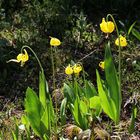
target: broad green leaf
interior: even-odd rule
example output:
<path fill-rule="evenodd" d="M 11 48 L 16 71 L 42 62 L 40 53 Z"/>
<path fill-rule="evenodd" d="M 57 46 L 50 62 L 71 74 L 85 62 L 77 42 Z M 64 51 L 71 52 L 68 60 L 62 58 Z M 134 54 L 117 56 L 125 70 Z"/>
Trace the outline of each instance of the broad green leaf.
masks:
<path fill-rule="evenodd" d="M 50 137 L 50 135 L 51 131 L 50 133 L 51 128 L 51 124 L 50 113 L 49 114 L 48 109 L 45 109 L 45 111 L 41 119 L 40 125 L 40 129 L 42 133 L 42 136 L 44 136 L 44 134 L 49 137 Z M 47 107 L 46 106 L 46 108 L 47 108 Z M 46 112 L 46 110 L 47 110 L 47 111 Z"/>
<path fill-rule="evenodd" d="M 88 113 L 88 107 L 86 103 L 82 100 L 80 100 L 80 105 L 79 103 L 80 107 L 81 113 L 84 114 Z"/>
<path fill-rule="evenodd" d="M 51 121 L 54 125 L 55 121 L 55 119 L 54 121 L 55 116 L 53 104 L 51 96 L 49 94 L 49 103 L 50 109 Z"/>
<path fill-rule="evenodd" d="M 46 81 L 43 69 L 41 72 L 40 70 L 39 77 L 39 97 L 40 101 L 42 104 L 45 110 L 46 106 Z"/>
<path fill-rule="evenodd" d="M 93 96 L 95 97 L 91 97 L 89 101 L 90 101 L 90 109 L 95 109 L 95 115 L 98 116 L 99 116 L 102 110 L 101 106 L 100 97 L 98 96 Z"/>
<path fill-rule="evenodd" d="M 97 95 L 97 93 L 95 88 L 93 84 L 89 81 L 85 81 L 85 95 L 88 99 L 96 95 Z"/>
<path fill-rule="evenodd" d="M 33 130 L 34 130 L 35 134 L 41 137 L 42 137 L 42 134 L 40 129 L 40 125 L 41 117 L 43 113 L 43 108 L 41 103 L 38 98 L 38 97 L 34 91 L 30 88 L 28 86 L 26 93 L 25 106 L 25 110 L 27 114 L 28 119 Z"/>
<path fill-rule="evenodd" d="M 100 97 L 99 96 L 95 96 L 91 98 L 90 99 L 90 108 L 96 108 L 96 106 L 100 105 Z"/>
<path fill-rule="evenodd" d="M 85 114 L 83 113 L 82 112 L 80 108 L 80 100 L 78 96 L 75 100 L 74 104 L 73 113 L 74 119 L 77 125 L 84 130 L 88 128 L 88 122 Z"/>
<path fill-rule="evenodd" d="M 73 103 L 74 97 L 74 92 L 72 88 L 68 85 L 65 83 L 64 84 L 63 89 L 64 95 L 67 99 L 68 102 Z"/>
<path fill-rule="evenodd" d="M 41 131 L 43 132 L 44 131 L 43 135 L 44 134 L 46 130 L 46 134 L 47 132 L 49 136 L 50 132 L 51 124 L 51 120 L 50 116 L 51 118 L 50 114 L 51 116 L 50 111 L 50 103 L 48 102 L 44 112 L 41 119 L 41 125 L 42 123 Z"/>
<path fill-rule="evenodd" d="M 79 112 L 80 108 L 79 110 L 79 102 L 80 102 L 79 98 L 76 98 L 74 104 L 73 113 L 75 120 L 78 125 L 80 125 L 79 120 L 79 114 L 80 116 Z"/>
<path fill-rule="evenodd" d="M 65 110 L 66 111 L 67 99 L 68 98 L 64 98 L 62 101 L 60 109 L 60 116 L 62 125 L 64 125 L 66 122 L 66 115 L 65 112 L 66 114 Z"/>
<path fill-rule="evenodd" d="M 108 93 L 105 92 L 103 88 L 103 86 L 101 82 L 100 76 L 97 70 L 96 69 L 97 81 L 98 91 L 100 99 L 101 105 L 105 113 L 113 120 L 115 120 L 115 114 L 111 107 L 111 103 L 109 102 L 111 102 L 109 96 L 108 98 Z"/>
<path fill-rule="evenodd" d="M 79 92 L 78 83 L 76 78 L 73 83 L 74 83 L 73 87 L 74 91 L 74 95 L 76 98 L 76 96 L 80 97 Z"/>
<path fill-rule="evenodd" d="M 74 92 L 76 95 L 75 96 L 79 95 L 77 96 L 81 97 L 84 96 L 84 91 L 82 87 L 78 84 L 78 81 L 77 84 L 77 94 L 75 90 Z"/>
<path fill-rule="evenodd" d="M 107 47 L 106 45 L 105 56 L 105 73 L 108 89 L 109 95 L 111 99 L 112 99 L 115 104 L 116 108 L 115 112 L 116 111 L 115 117 L 116 115 L 116 123 L 118 123 L 120 115 L 120 111 L 122 99 L 121 93 L 119 91 L 119 83 L 116 70 L 113 62 L 111 53 L 110 48 L 110 44 L 108 43 Z"/>

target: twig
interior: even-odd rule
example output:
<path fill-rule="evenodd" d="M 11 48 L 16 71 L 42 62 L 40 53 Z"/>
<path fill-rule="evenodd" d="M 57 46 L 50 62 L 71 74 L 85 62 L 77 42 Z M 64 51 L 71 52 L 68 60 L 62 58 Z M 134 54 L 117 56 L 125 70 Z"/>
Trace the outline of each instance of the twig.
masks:
<path fill-rule="evenodd" d="M 91 52 L 79 60 L 78 62 L 80 62 L 88 57 L 92 54 L 98 50 L 95 50 Z"/>

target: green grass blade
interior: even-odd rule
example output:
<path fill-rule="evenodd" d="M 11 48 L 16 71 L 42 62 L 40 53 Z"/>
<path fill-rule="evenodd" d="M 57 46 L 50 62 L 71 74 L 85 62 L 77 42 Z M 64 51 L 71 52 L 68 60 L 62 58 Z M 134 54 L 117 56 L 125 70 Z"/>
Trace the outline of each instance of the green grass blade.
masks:
<path fill-rule="evenodd" d="M 136 23 L 136 20 L 130 27 L 128 31 L 128 36 L 130 34 L 132 30 Z"/>
<path fill-rule="evenodd" d="M 129 129 L 129 133 L 132 134 L 134 132 L 135 128 L 135 121 L 137 114 L 137 107 L 134 105 L 132 109 L 131 117 L 131 121 L 128 131 Z"/>
<path fill-rule="evenodd" d="M 132 30 L 132 34 L 140 41 L 140 34 L 134 27 Z"/>
<path fill-rule="evenodd" d="M 15 133 L 12 131 L 12 136 L 13 140 L 18 140 Z"/>
<path fill-rule="evenodd" d="M 18 140 L 19 133 L 19 129 L 17 124 L 16 127 L 15 131 L 16 132 L 12 131 L 12 136 L 13 140 Z"/>

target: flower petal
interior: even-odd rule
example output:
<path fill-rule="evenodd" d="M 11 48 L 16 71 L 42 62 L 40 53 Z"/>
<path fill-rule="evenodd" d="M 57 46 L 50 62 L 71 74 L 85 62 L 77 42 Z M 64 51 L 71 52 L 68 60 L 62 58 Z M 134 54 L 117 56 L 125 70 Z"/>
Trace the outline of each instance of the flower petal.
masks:
<path fill-rule="evenodd" d="M 124 47 L 127 46 L 127 42 L 126 38 L 121 35 L 120 34 L 119 39 L 118 37 L 115 41 L 115 44 L 118 46 Z"/>
<path fill-rule="evenodd" d="M 65 68 L 65 72 L 67 75 L 71 75 L 73 73 L 73 69 L 70 65 L 70 64 Z"/>
<path fill-rule="evenodd" d="M 29 56 L 26 50 L 24 49 L 25 54 L 23 54 L 22 59 L 23 62 L 25 62 L 29 60 Z"/>
<path fill-rule="evenodd" d="M 61 43 L 59 39 L 52 37 L 51 36 L 50 45 L 52 46 L 56 46 L 56 47 L 60 45 Z"/>
<path fill-rule="evenodd" d="M 12 62 L 14 62 L 19 63 L 20 61 L 16 59 L 11 59 L 7 61 L 7 63 Z"/>
<path fill-rule="evenodd" d="M 107 21 L 106 23 L 105 18 L 104 19 L 103 17 L 102 22 L 100 25 L 101 31 L 105 33 L 112 33 L 114 31 L 115 27 L 114 23 L 111 21 Z"/>

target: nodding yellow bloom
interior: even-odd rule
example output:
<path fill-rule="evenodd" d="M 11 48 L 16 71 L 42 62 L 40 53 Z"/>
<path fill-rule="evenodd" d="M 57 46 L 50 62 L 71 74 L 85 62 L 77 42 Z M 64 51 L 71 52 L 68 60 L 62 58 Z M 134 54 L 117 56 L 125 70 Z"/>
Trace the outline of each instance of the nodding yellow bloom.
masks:
<path fill-rule="evenodd" d="M 106 23 L 105 18 L 104 19 L 103 17 L 102 22 L 100 25 L 101 31 L 105 33 L 112 33 L 114 31 L 115 27 L 114 23 L 111 21 L 107 21 Z"/>
<path fill-rule="evenodd" d="M 68 76 L 69 75 L 73 74 L 73 69 L 70 64 L 65 68 L 65 72 Z"/>
<path fill-rule="evenodd" d="M 21 61 L 21 65 L 22 67 L 25 63 L 25 62 L 29 60 L 29 57 L 27 52 L 24 48 L 24 53 L 22 53 L 18 54 L 17 58 L 16 59 L 12 59 L 8 61 L 7 62 L 7 63 L 11 62 L 15 62 L 20 63 Z"/>
<path fill-rule="evenodd" d="M 115 44 L 118 46 L 124 47 L 127 46 L 127 42 L 126 38 L 121 35 L 120 34 L 119 39 L 118 37 L 115 41 Z M 119 41 L 120 39 L 120 43 Z"/>
<path fill-rule="evenodd" d="M 99 64 L 99 66 L 103 71 L 105 67 L 105 61 L 101 61 Z"/>
<path fill-rule="evenodd" d="M 73 66 L 73 70 L 75 74 L 79 74 L 82 70 L 82 66 L 80 64 L 76 64 Z"/>
<path fill-rule="evenodd" d="M 56 47 L 60 45 L 61 43 L 59 39 L 53 37 L 49 37 L 51 38 L 50 43 L 51 46 L 56 46 Z"/>

